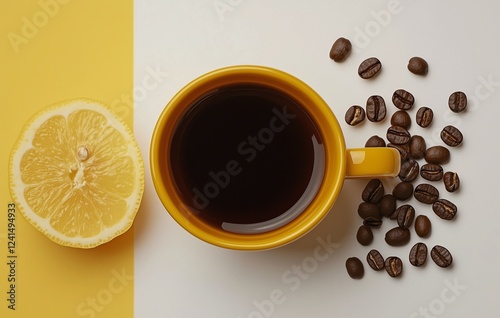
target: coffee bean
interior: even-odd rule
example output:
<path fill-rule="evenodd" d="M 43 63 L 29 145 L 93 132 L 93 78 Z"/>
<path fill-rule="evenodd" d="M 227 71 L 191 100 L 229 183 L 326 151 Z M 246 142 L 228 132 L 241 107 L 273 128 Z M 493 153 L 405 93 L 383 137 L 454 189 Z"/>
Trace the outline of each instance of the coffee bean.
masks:
<path fill-rule="evenodd" d="M 410 182 L 403 182 L 405 181 L 398 183 L 393 189 L 392 195 L 398 200 L 403 201 L 407 200 L 412 197 L 414 188 L 412 183 Z"/>
<path fill-rule="evenodd" d="M 400 154 L 400 156 L 402 160 L 406 160 L 410 158 L 410 152 L 409 145 L 407 144 L 398 145 L 390 143 L 386 145 L 388 146 L 386 147 L 391 147 L 397 150 Z"/>
<path fill-rule="evenodd" d="M 345 60 L 350 54 L 352 49 L 352 45 L 350 41 L 347 38 L 339 37 L 333 44 L 329 53 L 330 58 L 336 62 L 341 62 Z"/>
<path fill-rule="evenodd" d="M 385 194 L 379 202 L 380 212 L 384 217 L 390 217 L 394 212 L 396 208 L 396 199 L 393 195 L 389 194 Z"/>
<path fill-rule="evenodd" d="M 401 246 L 405 245 L 410 241 L 411 235 L 409 230 L 398 226 L 398 227 L 393 228 L 386 233 L 385 236 L 385 240 L 388 245 L 393 246 Z"/>
<path fill-rule="evenodd" d="M 375 203 L 363 202 L 359 204 L 358 209 L 358 214 L 362 219 L 366 219 L 368 217 L 372 217 L 381 218 L 381 214 L 379 206 Z"/>
<path fill-rule="evenodd" d="M 359 279 L 363 277 L 364 275 L 364 268 L 362 262 L 356 257 L 351 257 L 346 260 L 346 264 L 345 264 L 347 272 L 350 277 L 354 279 Z"/>
<path fill-rule="evenodd" d="M 419 267 L 425 264 L 427 257 L 427 252 L 428 252 L 426 244 L 425 244 L 421 242 L 417 242 L 411 249 L 409 255 L 409 262 L 414 266 Z"/>
<path fill-rule="evenodd" d="M 449 97 L 448 103 L 449 107 L 453 112 L 458 113 L 462 112 L 466 109 L 467 105 L 467 99 L 466 94 L 460 91 L 456 92 L 452 93 Z"/>
<path fill-rule="evenodd" d="M 385 264 L 384 259 L 378 250 L 374 249 L 373 249 L 368 252 L 366 260 L 369 265 L 373 270 L 378 271 L 379 271 L 385 268 Z"/>
<path fill-rule="evenodd" d="M 394 144 L 400 145 L 401 144 L 405 144 L 409 142 L 411 137 L 410 133 L 404 128 L 399 126 L 390 126 L 387 130 L 386 136 L 388 141 Z"/>
<path fill-rule="evenodd" d="M 441 267 L 446 268 L 451 266 L 453 261 L 452 255 L 451 254 L 448 249 L 442 246 L 438 245 L 437 245 L 432 248 L 430 253 L 431 257 L 436 264 Z"/>
<path fill-rule="evenodd" d="M 400 180 L 403 181 L 411 182 L 415 180 L 419 174 L 419 166 L 418 162 L 412 159 L 407 159 L 409 160 L 404 160 L 401 165 L 400 171 L 398 177 L 399 175 Z"/>
<path fill-rule="evenodd" d="M 455 147 L 461 144 L 463 140 L 463 136 L 461 132 L 456 127 L 449 125 L 445 127 L 444 127 L 440 134 L 441 138 L 448 146 Z"/>
<path fill-rule="evenodd" d="M 394 113 L 391 117 L 391 125 L 396 126 L 402 127 L 406 129 L 409 129 L 411 125 L 411 119 L 409 115 L 406 111 L 400 110 Z"/>
<path fill-rule="evenodd" d="M 352 126 L 354 126 L 364 121 L 365 117 L 365 111 L 362 107 L 357 105 L 353 105 L 346 111 L 345 118 L 346 123 Z"/>
<path fill-rule="evenodd" d="M 460 184 L 460 180 L 458 174 L 454 172 L 449 171 L 444 174 L 443 178 L 444 186 L 445 184 L 445 189 L 449 192 L 455 192 L 455 191 L 459 190 Z"/>
<path fill-rule="evenodd" d="M 440 165 L 434 164 L 424 164 L 420 169 L 420 173 L 421 177 L 427 180 L 432 181 L 437 181 L 442 179 L 443 177 L 443 169 Z"/>
<path fill-rule="evenodd" d="M 380 179 L 371 179 L 365 187 L 362 193 L 362 197 L 363 201 L 371 203 L 378 203 L 384 194 L 384 188 L 382 183 Z"/>
<path fill-rule="evenodd" d="M 398 108 L 402 110 L 408 110 L 412 108 L 414 104 L 414 96 L 409 92 L 403 89 L 398 89 L 393 93 L 392 100 L 394 105 Z"/>
<path fill-rule="evenodd" d="M 410 205 L 404 205 L 398 208 L 399 212 L 396 214 L 398 215 L 397 220 L 398 225 L 402 228 L 404 228 L 409 229 L 411 226 L 413 222 L 415 216 L 415 212 L 414 208 Z"/>
<path fill-rule="evenodd" d="M 437 215 L 441 218 L 447 220 L 452 220 L 456 215 L 458 211 L 456 205 L 449 201 L 445 199 L 440 199 L 436 201 L 433 204 L 432 208 L 436 215 Z"/>
<path fill-rule="evenodd" d="M 449 162 L 450 158 L 450 151 L 446 148 L 442 146 L 432 146 L 426 150 L 425 156 L 425 160 L 429 163 L 438 164 L 444 164 Z"/>
<path fill-rule="evenodd" d="M 372 57 L 367 59 L 362 62 L 361 63 L 358 69 L 358 73 L 361 78 L 366 79 L 372 78 L 378 74 L 381 71 L 382 65 L 379 59 L 375 58 L 376 57 Z"/>
<path fill-rule="evenodd" d="M 381 96 L 377 95 L 372 95 L 367 99 L 366 108 L 366 115 L 369 121 L 374 122 L 379 122 L 383 120 L 385 118 L 386 114 L 386 105 L 384 100 Z"/>
<path fill-rule="evenodd" d="M 427 107 L 420 107 L 417 112 L 416 115 L 416 123 L 423 128 L 429 127 L 432 122 L 433 118 L 433 110 Z"/>
<path fill-rule="evenodd" d="M 385 268 L 388 274 L 392 277 L 397 277 L 401 275 L 403 268 L 403 264 L 400 258 L 395 256 L 389 256 L 385 261 Z"/>
<path fill-rule="evenodd" d="M 365 144 L 365 147 L 385 147 L 386 145 L 384 139 L 376 135 L 374 135 L 367 140 Z"/>
<path fill-rule="evenodd" d="M 418 135 L 415 135 L 410 138 L 409 145 L 409 149 L 411 158 L 416 159 L 416 160 L 424 158 L 426 150 L 426 144 L 425 140 L 422 136 Z"/>
<path fill-rule="evenodd" d="M 370 227 L 365 225 L 361 225 L 358 229 L 356 236 L 357 240 L 361 245 L 365 246 L 370 244 L 373 240 L 373 233 Z"/>
<path fill-rule="evenodd" d="M 431 232 L 432 226 L 430 221 L 428 217 L 424 215 L 420 215 L 416 217 L 414 226 L 416 234 L 420 237 L 424 238 L 429 236 Z"/>
<path fill-rule="evenodd" d="M 383 221 L 381 218 L 373 217 L 368 217 L 363 220 L 363 225 L 374 228 L 378 228 L 382 225 Z"/>
<path fill-rule="evenodd" d="M 432 204 L 438 200 L 439 198 L 439 191 L 433 186 L 429 184 L 424 183 L 422 184 L 417 185 L 414 191 L 414 197 L 420 202 L 428 204 Z"/>
<path fill-rule="evenodd" d="M 428 71 L 428 64 L 423 58 L 419 57 L 412 57 L 409 61 L 407 66 L 408 70 L 414 74 L 419 75 L 426 75 Z"/>

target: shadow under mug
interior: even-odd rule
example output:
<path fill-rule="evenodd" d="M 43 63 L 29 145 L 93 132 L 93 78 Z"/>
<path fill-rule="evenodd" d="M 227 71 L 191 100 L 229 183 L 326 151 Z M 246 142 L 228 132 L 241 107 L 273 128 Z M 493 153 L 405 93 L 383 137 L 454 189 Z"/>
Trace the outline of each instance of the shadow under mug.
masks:
<path fill-rule="evenodd" d="M 176 94 L 161 113 L 153 132 L 150 150 L 150 163 L 153 182 L 159 198 L 170 215 L 186 230 L 200 239 L 220 247 L 239 250 L 261 250 L 273 248 L 292 242 L 313 229 L 326 215 L 332 207 L 342 188 L 344 180 L 350 178 L 395 177 L 400 171 L 400 156 L 397 150 L 390 148 L 358 148 L 346 149 L 343 132 L 336 118 L 330 108 L 316 92 L 301 80 L 285 72 L 267 67 L 251 65 L 242 65 L 217 69 L 201 76 L 189 83 Z M 309 116 L 317 130 L 322 141 L 321 149 L 324 162 L 321 166 L 321 177 L 313 196 L 293 218 L 262 230 L 248 231 L 233 231 L 211 224 L 198 216 L 199 212 L 180 192 L 175 176 L 176 168 L 172 164 L 172 158 L 175 150 L 172 146 L 172 141 L 179 124 L 192 107 L 211 92 L 236 85 L 259 86 L 282 94 L 295 101 Z"/>

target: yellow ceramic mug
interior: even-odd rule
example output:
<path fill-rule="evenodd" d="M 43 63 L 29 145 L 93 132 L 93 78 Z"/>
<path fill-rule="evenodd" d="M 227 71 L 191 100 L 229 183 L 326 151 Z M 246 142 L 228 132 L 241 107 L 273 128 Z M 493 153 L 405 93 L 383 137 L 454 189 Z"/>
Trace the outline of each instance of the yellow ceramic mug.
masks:
<path fill-rule="evenodd" d="M 152 138 L 150 153 L 151 172 L 156 191 L 165 208 L 182 227 L 195 236 L 209 243 L 226 248 L 242 250 L 259 250 L 277 247 L 288 243 L 304 235 L 323 219 L 333 205 L 341 190 L 345 178 L 366 177 L 390 177 L 398 175 L 401 159 L 397 150 L 390 148 L 366 148 L 346 149 L 343 133 L 337 120 L 329 107 L 317 93 L 306 84 L 292 75 L 267 67 L 246 65 L 223 68 L 207 73 L 192 81 L 177 93 L 162 112 L 155 127 Z M 175 133 L 183 119 L 191 112 L 194 106 L 213 92 L 236 85 L 253 87 L 258 86 L 279 93 L 296 102 L 307 114 L 313 122 L 322 141 L 322 155 L 324 159 L 321 165 L 321 177 L 313 195 L 295 216 L 286 221 L 273 226 L 258 230 L 235 230 L 211 224 L 201 217 L 199 209 L 194 200 L 190 201 L 182 194 L 177 180 L 178 172 L 172 162 L 178 157 L 172 145 Z M 231 167 L 228 161 L 228 169 L 239 171 L 234 161 Z"/>

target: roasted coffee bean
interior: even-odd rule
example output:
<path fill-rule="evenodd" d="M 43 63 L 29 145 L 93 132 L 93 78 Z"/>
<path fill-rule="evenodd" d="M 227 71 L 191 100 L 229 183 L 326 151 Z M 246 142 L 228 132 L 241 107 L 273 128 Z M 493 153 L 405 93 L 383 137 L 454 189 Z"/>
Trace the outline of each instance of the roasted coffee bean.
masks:
<path fill-rule="evenodd" d="M 437 215 L 441 218 L 447 220 L 452 220 L 456 215 L 458 211 L 458 210 L 455 204 L 454 204 L 448 200 L 444 199 L 440 199 L 436 201 L 433 204 L 432 208 L 436 215 Z"/>
<path fill-rule="evenodd" d="M 414 104 L 414 96 L 409 92 L 403 89 L 398 89 L 393 93 L 392 100 L 393 104 L 399 109 L 404 110 L 408 110 L 412 108 Z"/>
<path fill-rule="evenodd" d="M 411 182 L 415 180 L 418 177 L 419 173 L 419 166 L 418 162 L 412 159 L 409 159 L 402 162 L 400 170 L 399 175 L 400 180 L 403 181 Z"/>
<path fill-rule="evenodd" d="M 365 111 L 362 107 L 357 105 L 353 105 L 346 111 L 345 118 L 346 123 L 352 126 L 359 124 L 364 121 L 365 117 Z"/>
<path fill-rule="evenodd" d="M 409 149 L 411 158 L 416 159 L 416 160 L 424 158 L 426 150 L 426 144 L 425 140 L 422 136 L 418 135 L 414 135 L 410 138 L 409 145 Z"/>
<path fill-rule="evenodd" d="M 362 263 L 360 259 L 356 257 L 351 257 L 346 260 L 346 264 L 345 264 L 347 272 L 350 277 L 354 279 L 359 279 L 363 277 L 364 275 L 364 268 Z"/>
<path fill-rule="evenodd" d="M 466 109 L 467 105 L 467 99 L 466 94 L 460 91 L 456 92 L 452 93 L 449 98 L 448 103 L 449 107 L 453 112 L 458 113 L 462 112 Z"/>
<path fill-rule="evenodd" d="M 377 95 L 372 95 L 367 99 L 366 106 L 366 115 L 369 121 L 374 122 L 379 122 L 383 120 L 385 118 L 386 114 L 386 105 L 384 100 L 381 96 Z"/>
<path fill-rule="evenodd" d="M 385 140 L 382 138 L 376 135 L 374 135 L 367 140 L 365 144 L 365 147 L 385 147 L 386 145 Z"/>
<path fill-rule="evenodd" d="M 373 270 L 378 271 L 379 271 L 385 268 L 385 264 L 383 256 L 382 256 L 378 250 L 374 249 L 373 249 L 368 252 L 367 257 L 366 259 L 368 264 Z"/>
<path fill-rule="evenodd" d="M 389 143 L 388 145 L 387 143 L 387 147 L 391 147 L 397 150 L 400 154 L 401 159 L 404 160 L 410 159 L 410 153 L 409 144 L 396 145 L 396 144 Z"/>
<path fill-rule="evenodd" d="M 373 240 L 373 233 L 370 227 L 365 225 L 361 225 L 358 229 L 356 236 L 357 240 L 361 245 L 365 246 L 370 244 Z"/>
<path fill-rule="evenodd" d="M 403 228 L 409 229 L 411 226 L 413 222 L 415 216 L 415 212 L 414 208 L 410 205 L 404 205 L 398 208 L 399 212 L 396 214 L 398 215 L 397 220 L 398 225 Z"/>
<path fill-rule="evenodd" d="M 432 181 L 438 181 L 442 179 L 443 177 L 443 169 L 440 165 L 434 164 L 424 164 L 420 169 L 420 173 L 421 177 L 427 180 Z"/>
<path fill-rule="evenodd" d="M 461 132 L 456 127 L 449 125 L 445 127 L 444 127 L 440 134 L 441 138 L 448 146 L 455 147 L 461 144 L 463 140 L 463 136 Z"/>
<path fill-rule="evenodd" d="M 371 179 L 365 187 L 362 193 L 362 197 L 363 201 L 373 203 L 378 203 L 383 196 L 384 194 L 384 188 L 382 183 L 380 179 Z"/>
<path fill-rule="evenodd" d="M 409 262 L 414 266 L 419 267 L 425 264 L 427 257 L 428 252 L 426 244 L 425 244 L 421 242 L 417 242 L 411 249 L 409 255 Z"/>
<path fill-rule="evenodd" d="M 437 245 L 432 248 L 430 253 L 431 257 L 436 264 L 441 267 L 446 268 L 451 266 L 453 261 L 452 255 L 451 254 L 448 249 L 442 246 L 438 245 Z"/>
<path fill-rule="evenodd" d="M 439 191 L 435 187 L 430 184 L 423 183 L 416 186 L 414 192 L 414 197 L 420 202 L 428 204 L 432 204 L 438 200 L 439 198 Z"/>
<path fill-rule="evenodd" d="M 411 235 L 409 229 L 403 228 L 398 226 L 388 231 L 385 235 L 385 240 L 388 245 L 393 246 L 401 246 L 405 245 L 410 241 Z"/>
<path fill-rule="evenodd" d="M 460 180 L 458 174 L 454 172 L 449 171 L 444 174 L 443 178 L 444 186 L 445 184 L 445 189 L 449 192 L 455 192 L 455 191 L 459 190 L 460 184 Z"/>
<path fill-rule="evenodd" d="M 401 275 L 403 268 L 403 264 L 400 258 L 395 256 L 389 256 L 385 261 L 385 268 L 388 274 L 392 277 L 397 277 Z"/>
<path fill-rule="evenodd" d="M 352 49 L 352 45 L 350 41 L 347 38 L 339 37 L 333 44 L 329 53 L 330 58 L 336 62 L 341 62 L 345 60 L 350 54 Z"/>
<path fill-rule="evenodd" d="M 398 183 L 393 189 L 392 195 L 398 200 L 403 201 L 407 200 L 412 197 L 414 188 L 412 183 L 410 182 L 403 182 L 405 181 Z"/>
<path fill-rule="evenodd" d="M 414 226 L 416 234 L 420 237 L 424 238 L 429 236 L 431 232 L 432 228 L 432 227 L 431 223 L 428 217 L 424 215 L 420 215 L 416 217 Z"/>
<path fill-rule="evenodd" d="M 412 57 L 409 61 L 407 66 L 408 70 L 414 74 L 419 75 L 426 75 L 428 71 L 428 64 L 423 58 L 419 57 Z"/>
<path fill-rule="evenodd" d="M 374 228 L 378 228 L 382 225 L 383 221 L 381 218 L 372 217 L 368 217 L 363 220 L 363 225 L 368 226 Z"/>
<path fill-rule="evenodd" d="M 381 214 L 379 206 L 375 203 L 363 202 L 359 204 L 358 209 L 358 214 L 361 218 L 365 219 L 368 217 L 372 217 L 381 218 Z"/>
<path fill-rule="evenodd" d="M 410 116 L 406 111 L 400 110 L 394 113 L 391 117 L 391 125 L 396 126 L 402 127 L 408 130 L 410 128 L 411 124 L 411 120 Z"/>
<path fill-rule="evenodd" d="M 425 160 L 429 163 L 438 164 L 444 164 L 449 162 L 450 158 L 450 152 L 446 147 L 440 146 L 432 146 L 426 150 L 425 156 Z"/>
<path fill-rule="evenodd" d="M 417 112 L 416 115 L 416 123 L 423 128 L 429 127 L 432 122 L 433 118 L 433 110 L 427 107 L 420 107 Z"/>
<path fill-rule="evenodd" d="M 411 137 L 410 133 L 404 128 L 399 126 L 390 126 L 387 130 L 386 136 L 388 141 L 394 144 L 405 144 L 409 142 Z"/>
<path fill-rule="evenodd" d="M 396 209 L 396 203 L 397 205 L 396 199 L 392 194 L 387 194 L 382 197 L 382 198 L 379 203 L 380 213 L 385 217 L 389 217 L 393 214 Z"/>
<path fill-rule="evenodd" d="M 366 79 L 372 78 L 378 74 L 381 71 L 382 65 L 379 59 L 375 58 L 376 57 L 372 57 L 367 59 L 362 62 L 361 63 L 358 69 L 358 73 L 361 78 Z"/>

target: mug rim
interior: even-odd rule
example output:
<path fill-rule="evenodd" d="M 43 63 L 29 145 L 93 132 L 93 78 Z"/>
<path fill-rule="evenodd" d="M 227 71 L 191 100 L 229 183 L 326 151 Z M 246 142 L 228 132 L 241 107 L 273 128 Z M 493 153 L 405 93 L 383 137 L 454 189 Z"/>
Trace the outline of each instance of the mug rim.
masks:
<path fill-rule="evenodd" d="M 290 74 L 270 67 L 253 65 L 237 65 L 215 69 L 196 78 L 183 87 L 169 102 L 159 116 L 153 131 L 150 147 L 150 165 L 152 180 L 158 196 L 163 205 L 176 222 L 191 234 L 208 243 L 225 248 L 241 250 L 264 250 L 284 245 L 293 241 L 309 232 L 327 215 L 340 192 L 345 178 L 346 166 L 346 148 L 343 133 L 339 124 L 331 109 L 321 97 L 307 84 Z M 325 151 L 325 169 L 321 185 L 312 202 L 298 217 L 281 227 L 267 232 L 252 234 L 233 233 L 212 227 L 193 216 L 189 217 L 189 208 L 182 200 L 176 189 L 168 159 L 170 155 L 170 143 L 177 124 L 187 110 L 196 100 L 215 89 L 236 84 L 254 84 L 274 89 L 295 99 L 311 117 L 322 138 Z"/>

